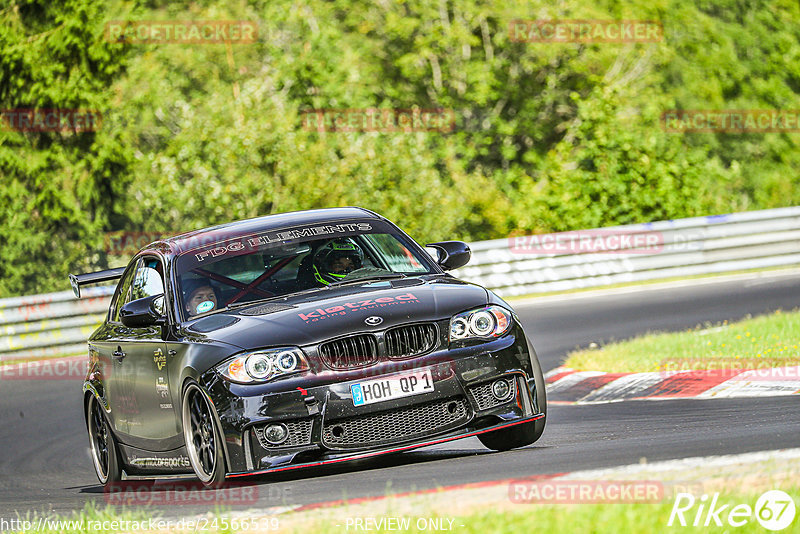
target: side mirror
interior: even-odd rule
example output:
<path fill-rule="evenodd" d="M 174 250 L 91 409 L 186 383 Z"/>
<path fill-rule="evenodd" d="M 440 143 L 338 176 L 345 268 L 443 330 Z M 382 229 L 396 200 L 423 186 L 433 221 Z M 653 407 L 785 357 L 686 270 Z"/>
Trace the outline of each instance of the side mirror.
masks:
<path fill-rule="evenodd" d="M 126 327 L 140 328 L 163 324 L 165 323 L 164 302 L 164 295 L 162 294 L 131 301 L 124 305 L 120 312 L 120 320 Z"/>
<path fill-rule="evenodd" d="M 467 264 L 471 257 L 471 251 L 468 245 L 461 241 L 443 241 L 445 242 L 430 243 L 425 246 L 433 248 L 437 251 L 438 256 L 437 263 L 445 270 L 450 270 L 459 268 Z"/>

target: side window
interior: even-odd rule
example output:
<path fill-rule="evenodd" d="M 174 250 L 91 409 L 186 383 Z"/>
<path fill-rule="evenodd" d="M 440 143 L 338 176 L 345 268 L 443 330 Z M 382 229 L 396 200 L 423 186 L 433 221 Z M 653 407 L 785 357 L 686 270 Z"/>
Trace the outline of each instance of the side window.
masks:
<path fill-rule="evenodd" d="M 135 267 L 126 272 L 125 276 L 120 280 L 118 287 L 118 292 L 115 294 L 114 301 L 111 308 L 109 320 L 113 322 L 119 322 L 119 313 L 122 306 L 130 300 L 130 287 L 136 271 Z"/>
<path fill-rule="evenodd" d="M 428 269 L 399 241 L 391 235 L 387 234 L 365 234 L 365 236 L 379 251 L 391 269 L 395 272 L 427 272 Z"/>
<path fill-rule="evenodd" d="M 161 269 L 160 261 L 154 258 L 144 258 L 139 260 L 134 268 L 127 272 L 119 285 L 119 292 L 113 305 L 109 319 L 114 322 L 120 322 L 119 315 L 121 308 L 130 301 L 150 296 L 164 294 L 164 286 L 162 277 L 160 273 Z"/>
<path fill-rule="evenodd" d="M 157 268 L 159 264 L 158 260 L 145 258 L 137 266 L 136 273 L 131 288 L 130 300 L 136 300 L 147 297 L 164 294 L 164 286 L 162 278 Z"/>

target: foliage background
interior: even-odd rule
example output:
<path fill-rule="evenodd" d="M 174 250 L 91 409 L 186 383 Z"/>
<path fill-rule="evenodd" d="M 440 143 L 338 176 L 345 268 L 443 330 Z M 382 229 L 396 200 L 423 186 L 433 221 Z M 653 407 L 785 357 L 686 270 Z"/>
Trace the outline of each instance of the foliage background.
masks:
<path fill-rule="evenodd" d="M 0 108 L 93 108 L 105 113 L 101 130 L 81 133 L 0 131 L 0 296 L 67 289 L 67 273 L 123 264 L 127 259 L 107 253 L 104 234 L 121 230 L 172 234 L 222 222 L 282 211 L 344 205 L 362 205 L 390 217 L 419 241 L 442 239 L 480 240 L 507 236 L 511 231 L 550 232 L 800 204 L 798 134 L 675 134 L 662 131 L 658 117 L 666 109 L 800 109 L 800 8 L 796 1 L 688 0 L 587 1 L 372 0 L 237 0 L 221 3 L 211 1 L 121 0 L 6 0 L 0 9 Z M 314 108 L 414 107 L 455 109 L 457 129 L 448 133 L 317 133 L 301 128 L 301 111 Z M 654 44 L 538 44 L 510 42 L 508 30 L 511 19 L 653 19 L 663 23 L 665 40 Z M 260 33 L 255 44 L 120 44 L 103 40 L 106 21 L 155 19 L 256 21 Z"/>

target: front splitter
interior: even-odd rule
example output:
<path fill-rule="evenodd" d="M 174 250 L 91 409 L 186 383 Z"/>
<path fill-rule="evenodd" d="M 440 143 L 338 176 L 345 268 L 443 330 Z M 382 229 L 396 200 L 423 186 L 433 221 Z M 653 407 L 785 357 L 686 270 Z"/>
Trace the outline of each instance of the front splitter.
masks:
<path fill-rule="evenodd" d="M 428 446 L 449 442 L 504 429 L 545 418 L 544 412 L 529 417 L 523 418 L 478 430 L 439 438 L 433 440 L 396 447 L 362 452 L 353 454 L 347 454 L 333 458 L 310 462 L 244 472 L 230 473 L 226 478 L 231 478 L 264 474 L 317 467 L 327 465 L 375 457 L 387 454 L 402 452 Z"/>

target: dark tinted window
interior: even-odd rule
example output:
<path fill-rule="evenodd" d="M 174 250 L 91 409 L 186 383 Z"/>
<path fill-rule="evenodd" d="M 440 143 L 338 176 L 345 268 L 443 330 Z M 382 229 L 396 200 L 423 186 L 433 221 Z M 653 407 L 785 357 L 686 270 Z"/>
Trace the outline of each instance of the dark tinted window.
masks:
<path fill-rule="evenodd" d="M 119 323 L 119 313 L 122 307 L 130 301 L 155 295 L 164 294 L 164 288 L 161 263 L 157 258 L 140 258 L 133 269 L 128 270 L 118 285 L 119 290 L 111 307 L 110 320 Z"/>
<path fill-rule="evenodd" d="M 233 304 L 273 298 L 343 282 L 354 281 L 362 278 L 404 276 L 434 272 L 431 258 L 424 252 L 419 252 L 410 239 L 391 226 L 379 221 L 314 226 L 310 228 L 294 228 L 230 238 L 198 247 L 181 255 L 175 263 L 182 302 L 181 309 L 187 317 L 212 312 Z"/>
<path fill-rule="evenodd" d="M 119 322 L 119 312 L 122 306 L 129 301 L 131 283 L 133 279 L 136 270 L 135 267 L 130 269 L 124 274 L 117 287 L 117 292 L 115 293 L 114 300 L 112 303 L 109 320 L 113 322 Z"/>
<path fill-rule="evenodd" d="M 164 294 L 164 286 L 162 277 L 160 273 L 160 262 L 155 259 L 145 258 L 138 263 L 136 271 L 131 288 L 130 300 L 136 300 L 147 297 Z"/>

